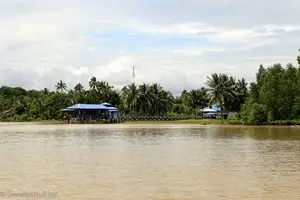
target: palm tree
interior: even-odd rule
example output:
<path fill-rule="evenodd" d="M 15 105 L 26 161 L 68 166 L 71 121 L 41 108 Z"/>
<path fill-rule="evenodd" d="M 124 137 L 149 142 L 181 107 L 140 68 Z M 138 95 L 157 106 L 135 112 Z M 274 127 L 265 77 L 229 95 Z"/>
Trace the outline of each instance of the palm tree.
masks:
<path fill-rule="evenodd" d="M 64 90 L 68 90 L 67 89 L 66 83 L 62 82 L 62 80 L 61 80 L 54 86 L 56 87 L 56 91 L 60 91 L 62 94 Z"/>
<path fill-rule="evenodd" d="M 159 107 L 159 114 L 164 114 L 168 112 L 168 111 L 172 111 L 174 102 L 174 98 L 171 92 L 163 90 L 162 90 L 159 96 L 160 96 Z"/>
<path fill-rule="evenodd" d="M 209 101 L 208 100 L 208 95 L 207 91 L 208 92 L 206 88 L 205 87 L 201 87 L 201 89 L 199 91 L 199 99 L 198 101 L 200 102 L 198 102 L 201 109 L 202 109 L 208 106 Z"/>
<path fill-rule="evenodd" d="M 248 90 L 247 85 L 248 85 L 244 78 L 240 79 L 242 80 L 238 80 L 238 82 L 236 84 L 236 91 L 237 99 L 236 97 L 237 101 L 237 109 L 235 110 L 239 111 L 242 104 L 244 104 L 246 101 L 246 99 L 248 95 Z"/>
<path fill-rule="evenodd" d="M 109 101 L 110 96 L 112 92 L 113 86 L 111 86 L 107 83 L 109 82 L 101 81 L 102 82 L 97 81 L 96 83 L 97 95 L 99 96 L 100 100 L 101 101 L 105 102 Z"/>
<path fill-rule="evenodd" d="M 214 73 L 210 76 L 212 77 L 207 77 L 208 79 L 207 83 L 210 100 L 209 104 L 211 105 L 214 103 L 220 106 L 221 108 L 221 114 L 222 116 L 222 111 L 224 104 L 225 101 L 229 101 L 234 100 L 235 95 L 234 86 L 233 84 L 232 86 L 232 80 L 230 80 L 226 74 L 220 74 Z"/>
<path fill-rule="evenodd" d="M 43 94 L 49 94 L 49 92 L 50 92 L 48 88 L 44 88 L 43 90 Z"/>
<path fill-rule="evenodd" d="M 207 104 L 207 90 L 204 88 L 199 89 L 201 90 L 191 90 L 188 94 L 188 98 L 187 100 L 189 105 L 193 110 L 194 115 L 196 116 L 196 109 L 199 108 L 204 108 Z"/>
<path fill-rule="evenodd" d="M 248 93 L 247 85 L 248 85 L 245 79 L 243 77 L 240 81 L 239 79 L 237 83 L 236 84 L 238 93 L 243 96 L 246 97 Z"/>
<path fill-rule="evenodd" d="M 90 80 L 89 83 L 90 89 L 95 90 L 96 90 L 97 86 L 97 81 L 96 77 L 93 76 Z"/>
<path fill-rule="evenodd" d="M 127 111 L 132 112 L 136 112 L 137 110 L 138 92 L 137 85 L 136 87 L 135 83 L 133 83 L 127 86 L 123 87 L 122 92 L 122 97 L 124 101 L 124 106 Z"/>
<path fill-rule="evenodd" d="M 96 83 L 96 88 L 98 92 L 107 91 L 105 90 L 110 90 L 114 87 L 112 86 L 111 86 L 107 83 L 109 82 L 101 81 L 99 82 L 98 80 Z"/>
<path fill-rule="evenodd" d="M 228 77 L 226 74 L 223 81 L 226 82 L 228 87 L 232 87 L 233 91 L 233 98 L 225 98 L 224 101 L 224 106 L 223 106 L 225 110 L 235 110 L 235 107 L 237 103 L 238 98 L 237 89 L 237 83 L 236 78 L 232 77 L 233 76 Z"/>
<path fill-rule="evenodd" d="M 139 112 L 145 114 L 148 112 L 149 112 L 151 105 L 151 99 L 152 101 L 151 95 L 151 91 L 149 85 L 145 84 L 143 84 L 138 87 L 138 102 Z"/>
<path fill-rule="evenodd" d="M 73 104 L 78 103 L 85 103 L 86 101 L 86 94 L 87 94 L 84 90 L 84 86 L 80 83 L 78 83 L 74 88 L 74 90 L 69 91 L 69 96 L 73 97 L 72 98 Z"/>
<path fill-rule="evenodd" d="M 151 94 L 153 102 L 152 101 L 153 105 L 152 103 L 154 114 L 156 115 L 160 114 L 160 109 L 162 102 L 163 104 L 163 99 L 161 98 L 163 89 L 162 88 L 159 84 L 156 83 L 151 86 Z"/>
<path fill-rule="evenodd" d="M 80 83 L 78 83 L 74 88 L 75 92 L 79 93 L 83 92 L 84 88 L 84 86 Z"/>
<path fill-rule="evenodd" d="M 114 106 L 119 106 L 121 101 L 121 99 L 119 91 L 113 90 L 111 90 L 109 95 L 109 99 L 105 102 L 108 102 L 112 104 Z"/>

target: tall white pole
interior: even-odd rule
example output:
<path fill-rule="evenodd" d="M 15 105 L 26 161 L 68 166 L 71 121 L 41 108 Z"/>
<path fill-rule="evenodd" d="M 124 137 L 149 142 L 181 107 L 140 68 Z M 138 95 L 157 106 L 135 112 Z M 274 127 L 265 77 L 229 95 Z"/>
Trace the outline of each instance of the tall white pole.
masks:
<path fill-rule="evenodd" d="M 133 74 L 132 75 L 133 83 L 135 83 L 135 66 L 133 66 Z"/>

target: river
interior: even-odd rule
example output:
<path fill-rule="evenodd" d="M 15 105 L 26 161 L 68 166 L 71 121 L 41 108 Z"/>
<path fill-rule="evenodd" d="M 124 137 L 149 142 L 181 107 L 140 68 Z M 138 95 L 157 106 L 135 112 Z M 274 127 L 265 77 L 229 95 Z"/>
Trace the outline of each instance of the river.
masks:
<path fill-rule="evenodd" d="M 51 125 L 32 124 L 0 123 L 0 199 L 55 199 L 60 200 L 83 199 L 138 200 L 193 200 L 208 199 L 221 200 L 236 199 L 269 200 L 300 199 L 300 128 L 292 127 L 251 127 L 176 125 Z"/>

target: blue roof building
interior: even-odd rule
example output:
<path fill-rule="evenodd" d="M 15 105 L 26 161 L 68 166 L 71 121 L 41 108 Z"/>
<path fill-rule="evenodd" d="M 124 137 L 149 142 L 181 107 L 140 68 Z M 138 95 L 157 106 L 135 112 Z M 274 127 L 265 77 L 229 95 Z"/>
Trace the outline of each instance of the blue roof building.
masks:
<path fill-rule="evenodd" d="M 61 110 L 68 113 L 70 119 L 73 120 L 96 120 L 100 119 L 107 120 L 117 120 L 118 118 L 118 113 L 117 115 L 118 110 L 117 108 L 108 103 L 103 103 L 101 104 L 76 104 L 74 105 Z"/>
<path fill-rule="evenodd" d="M 217 112 L 221 111 L 221 108 L 220 107 L 216 105 L 212 105 L 211 107 L 207 107 L 201 110 L 203 112 Z"/>
<path fill-rule="evenodd" d="M 221 111 L 221 108 L 220 107 L 216 105 L 212 105 L 211 108 L 216 111 Z"/>
<path fill-rule="evenodd" d="M 65 111 L 82 110 L 106 110 L 117 111 L 117 108 L 114 107 L 110 104 L 104 103 L 106 104 L 76 104 L 72 106 L 68 107 L 62 110 Z"/>
<path fill-rule="evenodd" d="M 206 107 L 208 108 L 201 109 L 201 113 L 203 114 L 203 118 L 220 118 L 220 113 L 221 109 L 220 107 L 216 105 L 212 105 L 211 107 Z"/>

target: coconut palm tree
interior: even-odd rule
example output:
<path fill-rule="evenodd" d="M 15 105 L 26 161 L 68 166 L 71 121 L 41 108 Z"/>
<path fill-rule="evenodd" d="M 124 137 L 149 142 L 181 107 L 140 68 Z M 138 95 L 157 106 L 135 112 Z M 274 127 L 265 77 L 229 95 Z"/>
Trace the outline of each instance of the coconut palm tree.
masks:
<path fill-rule="evenodd" d="M 240 111 L 241 105 L 244 104 L 248 93 L 247 84 L 244 78 L 239 80 L 237 80 L 232 77 L 230 77 L 229 80 L 230 80 L 230 84 L 228 85 L 232 85 L 233 89 L 233 97 L 235 98 L 229 98 L 224 100 L 224 106 L 226 110 L 236 111 Z"/>
<path fill-rule="evenodd" d="M 205 87 L 201 87 L 201 89 L 199 91 L 199 99 L 198 101 L 200 102 L 198 102 L 201 109 L 202 109 L 208 106 L 209 102 L 208 97 L 208 92 L 206 88 Z"/>
<path fill-rule="evenodd" d="M 245 98 L 247 96 L 248 92 L 247 86 L 248 84 L 244 78 L 243 78 L 239 80 L 238 81 L 236 84 L 238 93 Z"/>
<path fill-rule="evenodd" d="M 109 94 L 109 100 L 108 98 L 106 102 L 108 102 L 112 104 L 114 106 L 119 106 L 121 102 L 121 99 L 119 91 L 113 90 L 111 90 Z"/>
<path fill-rule="evenodd" d="M 234 87 L 236 87 L 232 84 L 232 80 L 230 80 L 226 74 L 220 74 L 214 73 L 210 76 L 212 77 L 207 77 L 208 79 L 207 83 L 206 83 L 208 87 L 208 91 L 210 99 L 209 104 L 211 105 L 214 103 L 220 106 L 221 108 L 221 112 L 222 112 L 225 101 L 230 101 L 234 100 L 235 94 Z"/>
<path fill-rule="evenodd" d="M 68 93 L 70 97 L 72 97 L 73 102 L 72 103 L 72 104 L 79 103 L 86 103 L 86 98 L 87 94 L 84 89 L 84 86 L 80 83 L 79 83 L 73 88 L 75 89 L 68 92 L 70 93 Z"/>
<path fill-rule="evenodd" d="M 236 108 L 237 106 L 236 110 L 239 111 L 242 104 L 244 104 L 246 101 L 246 99 L 248 95 L 248 87 L 247 89 L 248 84 L 244 78 L 243 78 L 239 80 L 238 80 L 236 84 L 236 99 L 237 103 Z"/>
<path fill-rule="evenodd" d="M 79 83 L 74 87 L 74 91 L 78 93 L 80 93 L 84 91 L 84 86 L 80 83 Z"/>
<path fill-rule="evenodd" d="M 50 93 L 50 92 L 48 88 L 44 88 L 42 91 L 42 93 L 46 95 Z"/>
<path fill-rule="evenodd" d="M 98 80 L 96 83 L 96 87 L 97 91 L 101 93 L 101 92 L 105 91 L 110 90 L 114 87 L 112 86 L 111 86 L 107 83 L 109 82 L 101 81 L 99 82 Z"/>
<path fill-rule="evenodd" d="M 90 80 L 89 83 L 90 89 L 95 90 L 96 90 L 97 86 L 97 81 L 96 77 L 93 76 Z"/>
<path fill-rule="evenodd" d="M 196 117 L 196 110 L 200 108 L 204 108 L 207 104 L 207 90 L 205 88 L 201 88 L 201 89 L 196 90 L 192 90 L 186 94 L 188 94 L 187 98 L 188 104 L 188 105 L 193 111 L 193 112 Z"/>
<path fill-rule="evenodd" d="M 159 105 L 159 114 L 164 114 L 168 112 L 168 111 L 172 111 L 174 102 L 174 98 L 171 92 L 163 90 L 162 89 L 159 96 L 160 96 L 159 100 L 160 98 Z"/>
<path fill-rule="evenodd" d="M 148 84 L 143 84 L 138 87 L 138 108 L 139 112 L 145 114 L 149 112 L 151 105 L 152 98 L 151 96 L 151 92 L 150 88 Z"/>
<path fill-rule="evenodd" d="M 97 81 L 96 86 L 97 95 L 100 101 L 105 102 L 109 101 L 110 97 L 110 96 L 112 93 L 113 86 L 111 86 L 107 83 L 109 82 L 101 81 Z"/>
<path fill-rule="evenodd" d="M 132 112 L 136 112 L 137 110 L 138 92 L 137 85 L 136 87 L 135 83 L 133 83 L 127 86 L 123 87 L 122 92 L 122 98 L 124 102 L 124 107 L 127 111 Z"/>
<path fill-rule="evenodd" d="M 64 90 L 68 90 L 67 89 L 66 83 L 65 83 L 61 80 L 54 86 L 56 87 L 56 91 L 60 91 L 62 94 Z"/>
<path fill-rule="evenodd" d="M 162 96 L 163 89 L 162 88 L 159 84 L 156 83 L 154 84 L 150 87 L 151 89 L 152 102 L 153 110 L 154 114 L 156 115 L 160 114 L 160 110 L 161 106 L 163 103 L 164 99 L 161 98 Z"/>

